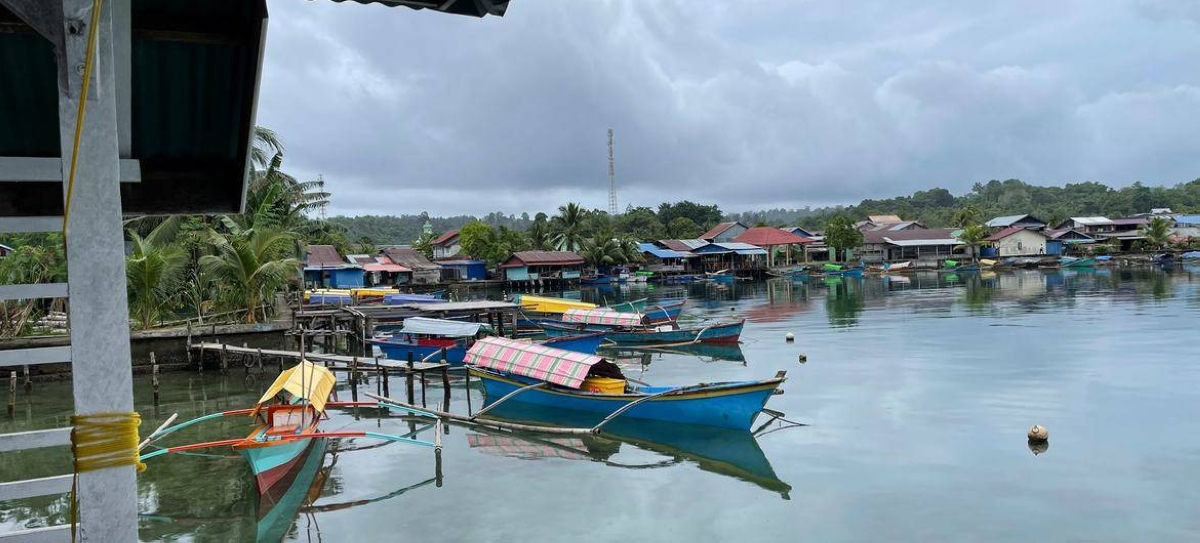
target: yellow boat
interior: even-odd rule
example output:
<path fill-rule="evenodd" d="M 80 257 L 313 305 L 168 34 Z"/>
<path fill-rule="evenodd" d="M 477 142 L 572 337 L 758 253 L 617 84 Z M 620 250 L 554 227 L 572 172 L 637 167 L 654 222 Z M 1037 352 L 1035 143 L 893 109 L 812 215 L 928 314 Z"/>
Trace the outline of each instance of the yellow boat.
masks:
<path fill-rule="evenodd" d="M 354 298 L 360 302 L 369 301 L 382 301 L 387 294 L 396 294 L 400 291 L 394 288 L 354 288 L 349 291 Z"/>
<path fill-rule="evenodd" d="M 517 295 L 515 302 L 522 307 L 523 310 L 544 313 L 564 313 L 569 309 L 595 309 L 597 305 L 584 302 L 568 300 L 560 298 L 532 296 L 528 295 Z"/>
<path fill-rule="evenodd" d="M 326 295 L 339 295 L 350 296 L 352 295 L 352 291 L 348 289 L 315 289 L 311 290 L 305 290 L 303 297 L 304 301 L 308 302 L 313 294 Z"/>

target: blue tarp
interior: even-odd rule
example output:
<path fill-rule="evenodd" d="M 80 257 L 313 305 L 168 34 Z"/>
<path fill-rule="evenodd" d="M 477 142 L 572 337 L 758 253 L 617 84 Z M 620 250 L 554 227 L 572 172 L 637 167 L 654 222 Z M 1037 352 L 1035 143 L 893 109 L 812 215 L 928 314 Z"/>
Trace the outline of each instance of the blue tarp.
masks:
<path fill-rule="evenodd" d="M 430 303 L 447 302 L 447 300 L 437 296 L 425 294 L 389 294 L 384 296 L 384 303 L 388 305 L 400 305 L 416 303 Z"/>
<path fill-rule="evenodd" d="M 1200 251 L 1190 251 L 1182 254 L 1181 257 L 1183 259 L 1200 259 Z"/>
<path fill-rule="evenodd" d="M 673 250 L 661 248 L 651 243 L 639 243 L 639 250 L 644 253 L 648 253 L 660 259 L 677 258 L 684 258 L 686 255 Z"/>

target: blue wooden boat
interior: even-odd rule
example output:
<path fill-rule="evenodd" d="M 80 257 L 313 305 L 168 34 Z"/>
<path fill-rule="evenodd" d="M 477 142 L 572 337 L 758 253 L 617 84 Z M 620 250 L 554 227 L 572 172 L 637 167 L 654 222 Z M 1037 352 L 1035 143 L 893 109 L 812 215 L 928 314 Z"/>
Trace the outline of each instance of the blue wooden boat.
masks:
<path fill-rule="evenodd" d="M 605 339 L 605 332 L 596 332 L 550 337 L 540 343 L 549 347 L 592 355 L 596 354 L 597 350 Z"/>
<path fill-rule="evenodd" d="M 283 541 L 293 526 L 297 515 L 315 486 L 324 483 L 325 477 L 317 478 L 322 468 L 327 442 L 326 438 L 311 439 L 312 445 L 297 467 L 292 470 L 269 491 L 260 496 L 257 512 L 256 537 L 255 541 L 264 542 Z"/>
<path fill-rule="evenodd" d="M 783 371 L 772 379 L 702 384 L 675 387 L 635 385 L 625 380 L 618 367 L 602 358 L 544 347 L 502 338 L 483 338 L 468 351 L 467 360 L 471 375 L 482 380 L 487 401 L 495 402 L 499 398 L 554 408 L 597 413 L 607 416 L 618 414 L 630 418 L 748 430 L 771 396 L 785 380 Z"/>
<path fill-rule="evenodd" d="M 440 361 L 442 348 L 446 350 L 446 361 L 453 366 L 461 365 L 467 348 L 467 340 L 483 333 L 495 333 L 487 324 L 418 317 L 405 318 L 402 328 L 388 337 L 374 338 L 367 341 L 380 349 L 386 358 L 396 360 L 408 360 L 410 354 L 415 361 Z"/>
<path fill-rule="evenodd" d="M 703 280 L 703 278 L 697 275 L 689 275 L 678 275 L 662 276 L 662 281 L 669 284 L 674 283 L 691 283 Z"/>
<path fill-rule="evenodd" d="M 825 264 L 822 273 L 825 277 L 863 277 L 863 267 L 847 268 L 837 264 Z"/>
<path fill-rule="evenodd" d="M 579 282 L 582 285 L 605 285 L 610 284 L 614 281 L 612 277 L 605 275 L 596 275 L 592 276 L 588 276 L 580 277 Z"/>
<path fill-rule="evenodd" d="M 1096 262 L 1094 258 L 1082 258 L 1063 256 L 1060 260 L 1061 266 L 1065 268 L 1072 267 L 1070 268 L 1079 267 L 1090 267 L 1094 266 Z"/>
<path fill-rule="evenodd" d="M 738 343 L 746 319 L 740 319 L 735 321 L 705 326 L 682 328 L 677 326 L 663 329 L 665 327 L 639 329 L 617 328 L 612 330 L 607 333 L 606 339 L 618 345 L 641 345 L 691 343 Z"/>
<path fill-rule="evenodd" d="M 388 294 L 383 297 L 383 303 L 387 305 L 402 305 L 413 304 L 436 303 L 444 303 L 448 301 L 441 296 L 436 294 L 424 294 L 398 293 L 396 294 Z"/>

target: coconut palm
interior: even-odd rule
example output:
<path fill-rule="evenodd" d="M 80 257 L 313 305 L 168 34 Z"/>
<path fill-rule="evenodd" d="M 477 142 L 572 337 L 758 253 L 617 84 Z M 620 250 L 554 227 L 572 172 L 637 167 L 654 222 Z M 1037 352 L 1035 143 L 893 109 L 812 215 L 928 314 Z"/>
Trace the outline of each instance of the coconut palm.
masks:
<path fill-rule="evenodd" d="M 174 221 L 165 221 L 144 238 L 132 230 L 128 232 L 132 252 L 126 259 L 126 277 L 128 286 L 130 315 L 137 327 L 143 329 L 149 328 L 180 305 L 181 281 L 187 261 L 187 254 L 178 246 L 169 242 L 165 230 L 171 230 Z"/>
<path fill-rule="evenodd" d="M 533 248 L 539 250 L 545 250 L 551 248 L 552 242 L 552 237 L 548 222 L 544 220 L 535 220 L 530 226 L 527 231 L 527 235 Z"/>
<path fill-rule="evenodd" d="M 955 227 L 964 228 L 972 224 L 977 224 L 982 218 L 982 213 L 978 207 L 973 204 L 968 204 L 965 206 L 954 211 L 952 223 Z"/>
<path fill-rule="evenodd" d="M 582 207 L 575 203 L 569 203 L 558 208 L 559 213 L 550 221 L 555 232 L 551 242 L 558 250 L 569 251 L 579 250 L 585 240 L 583 232 L 585 217 L 585 212 Z"/>
<path fill-rule="evenodd" d="M 589 239 L 584 242 L 580 251 L 580 255 L 588 265 L 597 268 L 622 264 L 626 262 L 626 256 L 620 242 L 609 237 L 601 239 Z"/>
<path fill-rule="evenodd" d="M 987 228 L 981 224 L 972 224 L 963 228 L 957 237 L 961 243 L 959 247 L 968 247 L 973 261 L 978 261 L 978 249 L 987 239 L 989 235 Z"/>
<path fill-rule="evenodd" d="M 272 130 L 268 128 L 260 126 L 256 126 L 253 133 L 254 142 L 251 153 L 251 158 L 252 164 L 255 170 L 266 169 L 272 157 L 282 154 L 283 146 L 276 133 Z"/>
<path fill-rule="evenodd" d="M 301 263 L 298 259 L 284 256 L 292 249 L 294 240 L 291 234 L 279 230 L 265 229 L 251 229 L 227 236 L 213 232 L 210 237 L 217 254 L 203 256 L 200 260 L 201 269 L 213 279 L 218 289 L 217 299 L 226 307 L 246 310 L 245 323 L 257 323 L 256 310 L 288 282 L 296 277 Z"/>
<path fill-rule="evenodd" d="M 1171 225 L 1170 221 L 1163 217 L 1153 217 L 1150 222 L 1141 228 L 1141 233 L 1145 238 L 1145 242 L 1152 247 L 1156 249 L 1161 250 L 1169 244 L 1172 236 Z"/>

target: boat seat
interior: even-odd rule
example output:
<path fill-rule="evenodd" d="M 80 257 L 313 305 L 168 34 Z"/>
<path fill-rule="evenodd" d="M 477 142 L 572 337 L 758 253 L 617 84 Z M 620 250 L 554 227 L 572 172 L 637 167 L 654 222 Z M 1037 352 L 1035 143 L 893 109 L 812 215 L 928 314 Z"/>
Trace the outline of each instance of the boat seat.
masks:
<path fill-rule="evenodd" d="M 266 431 L 268 436 L 277 436 L 294 434 L 300 426 L 296 425 L 286 425 L 282 426 L 274 425 Z"/>
<path fill-rule="evenodd" d="M 266 433 L 269 435 L 285 435 L 293 433 L 299 428 L 302 421 L 302 411 L 298 409 L 281 409 L 273 411 L 271 421 L 271 426 Z"/>

